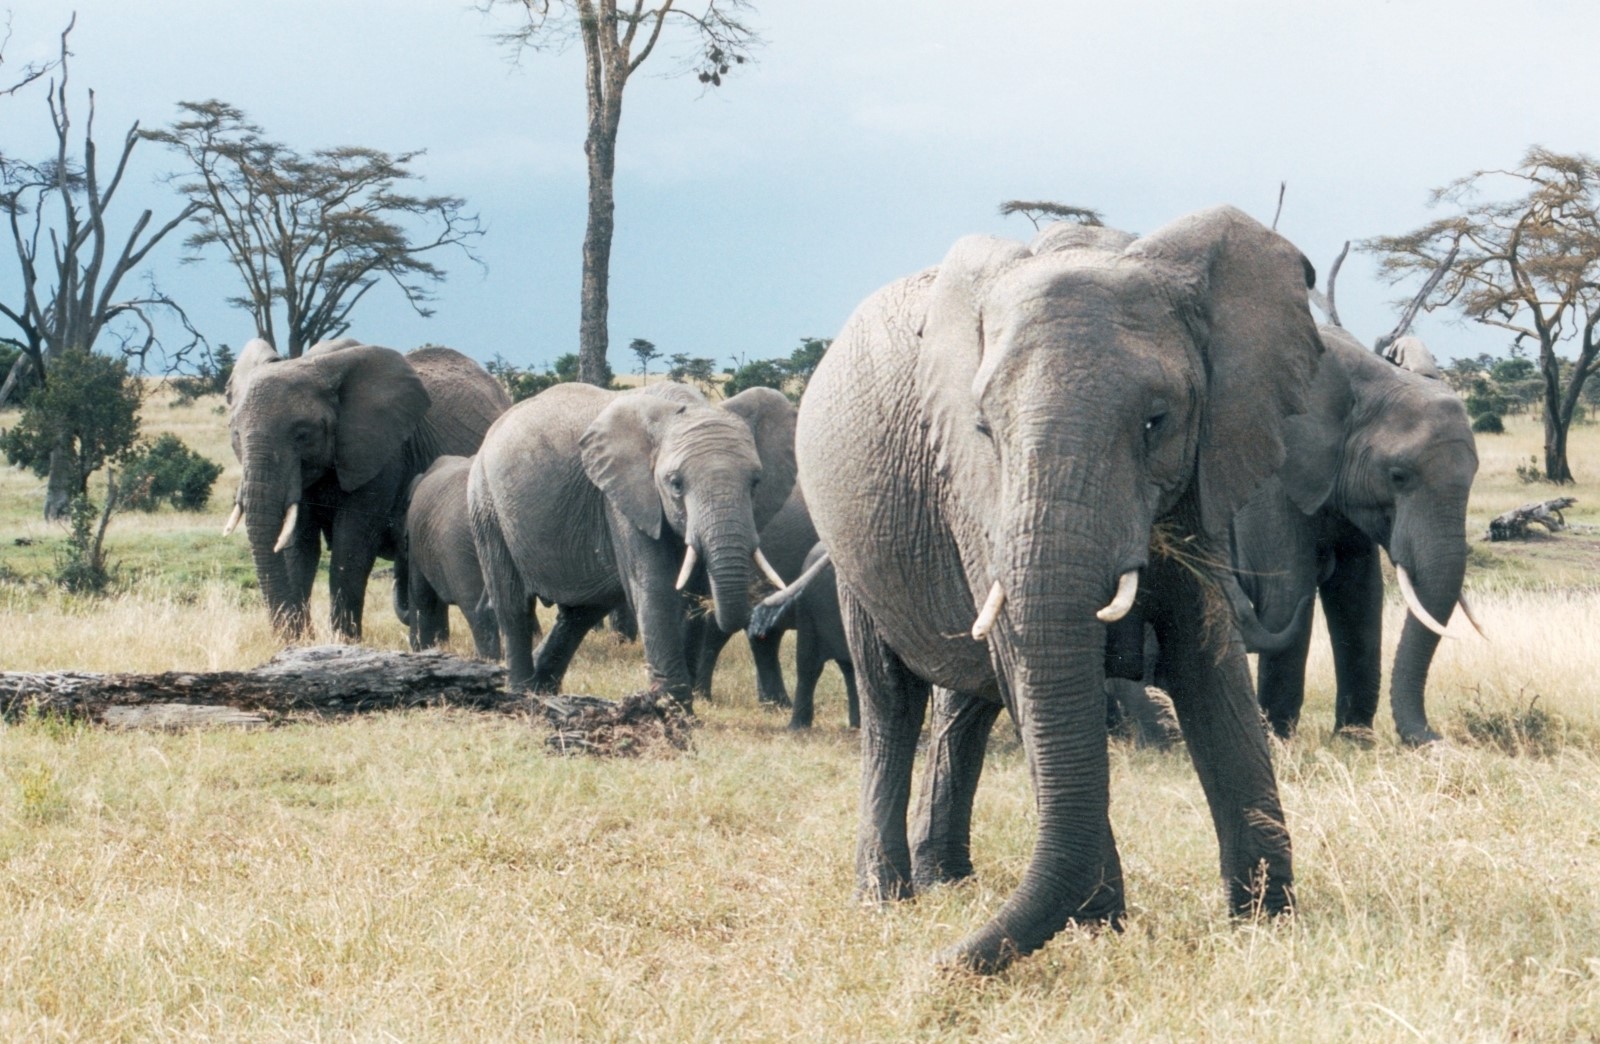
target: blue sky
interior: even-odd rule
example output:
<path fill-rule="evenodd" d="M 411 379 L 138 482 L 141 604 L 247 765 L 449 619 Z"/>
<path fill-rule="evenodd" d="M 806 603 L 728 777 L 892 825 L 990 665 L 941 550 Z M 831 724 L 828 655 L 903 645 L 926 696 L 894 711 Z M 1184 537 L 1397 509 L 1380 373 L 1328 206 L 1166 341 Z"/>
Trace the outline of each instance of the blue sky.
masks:
<path fill-rule="evenodd" d="M 1289 183 L 1280 229 L 1325 273 L 1344 240 L 1407 230 L 1431 218 L 1427 190 L 1478 168 L 1510 167 L 1534 141 L 1559 150 L 1600 151 L 1600 66 L 1582 57 L 1594 16 L 1577 2 L 1533 0 L 1511 7 L 1497 0 L 1354 0 L 1330 5 L 1287 0 L 958 3 L 945 0 L 766 0 L 753 20 L 767 39 L 758 61 L 706 93 L 665 54 L 651 59 L 627 90 L 620 143 L 610 320 L 613 367 L 631 370 L 628 340 L 645 336 L 663 350 L 730 360 L 786 354 L 804 335 L 832 336 L 858 301 L 885 282 L 937 262 L 952 241 L 973 231 L 1030 236 L 1028 221 L 996 213 L 1005 198 L 1045 198 L 1098 208 L 1112 225 L 1143 232 L 1200 207 L 1226 201 L 1270 222 L 1280 179 Z M 173 120 L 178 100 L 225 99 L 297 149 L 343 144 L 429 151 L 417 164 L 428 190 L 465 196 L 489 229 L 478 248 L 487 270 L 453 258 L 430 320 L 416 317 L 393 290 L 374 291 L 360 307 L 352 334 L 403 349 L 429 341 L 536 366 L 575 348 L 585 191 L 580 54 L 528 54 L 514 65 L 490 37 L 498 23 L 457 0 L 277 0 L 253 5 L 197 0 L 12 0 L 7 65 L 49 56 L 70 9 L 77 9 L 72 82 L 97 91 L 97 137 L 105 150 L 135 118 L 151 128 Z M 148 266 L 212 341 L 241 345 L 253 332 L 246 316 L 225 306 L 234 276 L 220 257 L 181 267 L 175 238 Z M 1355 255 L 1342 270 L 1337 291 L 1345 324 L 1366 343 L 1391 326 L 1399 291 L 1375 282 L 1371 260 Z M 0 139 L 11 153 L 35 155 L 48 146 L 47 116 L 38 93 L 0 102 Z M 1439 357 L 1503 351 L 1504 334 L 1453 323 L 1437 312 L 1417 327 Z M 170 214 L 175 200 L 157 180 L 172 158 L 145 144 L 125 201 Z M 0 254 L 0 281 L 15 268 Z"/>

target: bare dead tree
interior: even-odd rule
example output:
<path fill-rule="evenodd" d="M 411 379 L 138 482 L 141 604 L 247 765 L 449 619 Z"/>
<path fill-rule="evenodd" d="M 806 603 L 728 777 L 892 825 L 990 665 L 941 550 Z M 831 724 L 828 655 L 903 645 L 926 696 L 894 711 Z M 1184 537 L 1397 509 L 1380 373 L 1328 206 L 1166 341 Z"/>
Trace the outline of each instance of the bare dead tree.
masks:
<path fill-rule="evenodd" d="M 1282 212 L 1284 200 L 1286 193 L 1286 181 L 1280 181 L 1280 190 L 1278 196 L 1277 205 L 1272 222 L 1270 227 L 1275 231 L 1277 227 Z"/>
<path fill-rule="evenodd" d="M 1351 243 L 1347 240 L 1330 268 L 1327 279 L 1327 291 L 1324 295 L 1313 288 L 1309 293 L 1310 299 L 1324 314 L 1331 325 L 1343 328 L 1336 309 L 1335 291 L 1337 275 L 1349 251 Z"/>
<path fill-rule="evenodd" d="M 1103 215 L 1096 210 L 1050 201 L 1007 200 L 1000 204 L 999 212 L 1003 217 L 1019 213 L 1028 218 L 1036 230 L 1040 228 L 1043 221 L 1068 221 L 1091 227 L 1104 227 Z"/>
<path fill-rule="evenodd" d="M 444 280 L 446 272 L 431 260 L 439 251 L 456 248 L 481 265 L 468 244 L 484 232 L 459 196 L 412 195 L 399 190 L 402 183 L 419 178 L 409 167 L 420 151 L 396 154 L 355 146 L 320 149 L 307 156 L 270 139 L 235 106 L 216 100 L 179 103 L 186 118 L 144 137 L 171 147 L 187 161 L 189 172 L 172 177 L 189 203 L 196 230 L 185 241 L 192 263 L 210 246 L 222 247 L 245 288 L 228 302 L 250 313 L 258 335 L 295 358 L 314 343 L 347 333 L 354 308 L 375 287 L 385 282 L 395 286 L 418 315 L 430 316 L 431 286 Z M 433 231 L 417 237 L 409 228 L 424 221 Z M 280 306 L 284 322 L 275 321 Z"/>
<path fill-rule="evenodd" d="M 1472 321 L 1512 332 L 1516 343 L 1536 343 L 1544 392 L 1545 475 L 1559 484 L 1574 481 L 1567 455 L 1567 433 L 1579 405 L 1582 389 L 1600 361 L 1600 162 L 1582 153 L 1564 154 L 1533 145 L 1514 169 L 1478 170 L 1432 192 L 1429 205 L 1448 205 L 1455 213 L 1402 235 L 1372 239 L 1363 246 L 1380 257 L 1381 273 L 1394 281 L 1434 268 L 1447 243 L 1458 245 L 1460 254 L 1440 282 L 1436 300 L 1423 307 L 1453 306 Z M 1568 372 L 1556 350 L 1567 343 L 1577 347 L 1577 355 Z"/>
<path fill-rule="evenodd" d="M 519 55 L 524 50 L 560 52 L 579 39 L 584 51 L 588 122 L 584 147 L 588 168 L 588 215 L 583 243 L 579 347 L 579 381 L 604 384 L 608 346 L 609 266 L 615 211 L 614 182 L 616 149 L 624 91 L 633 74 L 650 58 L 671 25 L 684 52 L 679 55 L 684 68 L 708 87 L 718 87 L 734 68 L 749 61 L 762 40 L 745 19 L 754 6 L 747 0 L 698 0 L 691 11 L 674 0 L 660 0 L 648 5 L 642 0 L 519 0 L 480 0 L 481 10 L 503 5 L 521 8 L 527 23 L 496 37 Z"/>
<path fill-rule="evenodd" d="M 44 381 L 49 381 L 50 361 L 70 349 L 92 350 L 103 333 L 119 320 L 135 322 L 139 332 L 123 335 L 119 349 L 142 367 L 153 350 L 161 347 L 151 313 L 158 310 L 178 317 L 190 337 L 188 344 L 165 353 L 174 366 L 202 341 L 177 303 L 149 283 L 144 292 L 118 298 L 124 280 L 142 264 L 153 248 L 196 211 L 192 203 L 162 225 L 152 226 L 153 212 L 146 208 L 119 242 L 109 230 L 107 217 L 141 136 L 137 121 L 126 133 L 108 176 L 102 171 L 94 135 L 95 93 L 87 91 L 87 112 L 79 139 L 69 103 L 69 38 L 74 21 L 63 30 L 46 97 L 56 143 L 55 154 L 38 164 L 0 155 L 0 213 L 5 216 L 18 263 L 20 286 L 0 298 L 0 313 L 20 332 L 19 344 Z M 52 457 L 45 507 L 46 518 L 61 518 L 74 491 L 69 448 L 61 447 Z"/>
<path fill-rule="evenodd" d="M 1378 338 L 1373 347 L 1374 353 L 1387 356 L 1392 345 L 1407 332 L 1430 295 L 1449 270 L 1459 253 L 1460 246 L 1459 239 L 1452 243 L 1450 249 L 1439 261 L 1418 291 L 1403 309 L 1395 326 L 1389 333 Z"/>

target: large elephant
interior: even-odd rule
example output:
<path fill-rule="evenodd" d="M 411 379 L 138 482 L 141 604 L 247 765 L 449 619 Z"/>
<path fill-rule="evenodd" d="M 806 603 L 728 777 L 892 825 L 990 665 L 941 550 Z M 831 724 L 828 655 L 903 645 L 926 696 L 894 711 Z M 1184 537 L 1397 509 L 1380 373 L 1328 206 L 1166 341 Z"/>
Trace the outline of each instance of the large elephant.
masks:
<path fill-rule="evenodd" d="M 440 457 L 411 486 L 401 546 L 395 560 L 394 602 L 397 616 L 408 625 L 410 646 L 415 650 L 441 645 L 449 636 L 448 607 L 456 604 L 469 625 L 478 656 L 491 660 L 500 658 L 500 636 L 493 610 L 485 604 L 485 586 L 468 516 L 467 485 L 472 459 L 453 455 Z"/>
<path fill-rule="evenodd" d="M 1283 626 L 1296 603 L 1319 592 L 1332 645 L 1336 677 L 1335 729 L 1371 727 L 1379 698 L 1383 591 L 1379 548 L 1390 554 L 1409 610 L 1395 657 L 1391 679 L 1391 709 L 1402 741 L 1416 745 L 1439 739 L 1424 714 L 1424 689 L 1433 654 L 1461 592 L 1467 555 L 1465 516 L 1478 461 L 1468 416 L 1460 399 L 1441 382 L 1420 376 L 1369 352 L 1339 327 L 1320 327 L 1327 352 L 1313 384 L 1308 412 L 1291 420 L 1284 435 L 1288 454 L 1280 472 L 1250 499 L 1234 521 L 1234 556 L 1240 584 L 1255 602 L 1266 627 Z M 1286 736 L 1294 730 L 1302 707 L 1310 620 L 1294 626 L 1295 640 L 1286 651 L 1262 655 L 1258 671 L 1259 699 L 1276 733 Z"/>
<path fill-rule="evenodd" d="M 817 538 L 800 487 L 796 485 L 785 503 L 759 534 L 759 547 L 778 577 L 761 579 L 762 585 L 773 584 L 777 579 L 792 580 L 799 575 Z M 780 663 L 780 652 L 783 635 L 795 625 L 793 616 L 786 616 L 759 636 L 747 631 L 747 638 L 757 675 L 757 697 L 759 702 L 782 707 L 791 706 Z M 710 699 L 714 674 L 722 649 L 732 636 L 715 626 L 705 626 L 695 665 L 695 696 Z"/>
<path fill-rule="evenodd" d="M 714 621 L 726 632 L 745 626 L 753 568 L 758 564 L 757 534 L 789 496 L 794 479 L 794 408 L 782 394 L 767 388 L 751 389 L 714 406 L 684 385 L 660 384 L 621 393 L 580 384 L 561 384 L 513 407 L 492 428 L 471 468 L 468 509 L 502 634 L 510 686 L 556 691 L 575 650 L 596 619 L 623 603 L 635 613 L 653 685 L 692 709 L 691 678 L 686 654 L 688 589 L 708 591 L 715 604 Z M 558 606 L 557 621 L 534 652 L 534 597 Z"/>
<path fill-rule="evenodd" d="M 1106 624 L 1134 610 L 1154 626 L 1178 716 L 1212 812 L 1229 904 L 1236 913 L 1285 911 L 1293 904 L 1290 845 L 1243 647 L 1230 625 L 1219 573 L 1227 574 L 1228 520 L 1282 460 L 1284 419 L 1299 411 L 1322 348 L 1306 304 L 1312 268 L 1291 244 L 1232 207 L 1192 214 L 1140 239 L 1102 229 L 1050 226 L 1029 245 L 988 236 L 960 239 L 940 266 L 890 284 L 859 305 L 811 380 L 799 413 L 796 457 L 813 520 L 832 557 L 861 694 L 863 767 L 856 873 L 862 893 L 885 900 L 970 874 L 969 820 L 988 735 L 1003 703 L 1017 723 L 1036 789 L 1038 837 L 1029 868 L 997 916 L 948 955 L 956 963 L 987 972 L 1036 949 L 1069 922 L 1117 923 L 1125 910 L 1121 869 L 1110 825 L 1105 679 Z M 911 769 L 932 686 L 938 686 L 915 839 L 906 831 Z"/>
<path fill-rule="evenodd" d="M 332 628 L 339 637 L 352 640 L 360 637 L 365 588 L 376 556 L 395 556 L 409 484 L 441 454 L 471 455 L 494 419 L 511 404 L 504 390 L 478 363 L 448 348 L 422 348 L 405 355 L 387 348 L 335 342 L 296 359 L 281 360 L 268 344 L 256 339 L 245 346 L 229 386 L 231 441 L 244 470 L 229 530 L 244 520 L 262 593 L 276 628 L 287 637 L 301 637 L 309 627 L 308 603 L 324 539 L 329 547 Z"/>

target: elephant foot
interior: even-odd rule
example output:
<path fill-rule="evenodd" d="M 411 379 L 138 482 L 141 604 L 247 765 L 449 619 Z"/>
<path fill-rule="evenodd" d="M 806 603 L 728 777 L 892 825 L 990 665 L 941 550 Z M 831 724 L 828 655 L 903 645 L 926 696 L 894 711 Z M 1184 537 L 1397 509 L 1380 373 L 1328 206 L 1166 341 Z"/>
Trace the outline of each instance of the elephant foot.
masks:
<path fill-rule="evenodd" d="M 1054 932 L 1032 945 L 1023 946 L 1001 932 L 992 924 L 958 945 L 939 953 L 934 960 L 942 968 L 987 975 L 999 973 L 1015 960 L 1037 950 Z M 1094 935 L 1106 930 L 1122 931 L 1126 913 L 1119 890 L 1103 887 L 1095 893 L 1090 902 L 1066 919 L 1066 926 L 1075 926 Z"/>
<path fill-rule="evenodd" d="M 782 709 L 790 709 L 792 705 L 790 698 L 785 694 L 774 694 L 758 690 L 758 701 L 759 705 Z"/>
<path fill-rule="evenodd" d="M 964 865 L 952 866 L 920 867 L 914 872 L 913 881 L 918 892 L 925 891 L 937 887 L 960 884 L 971 879 L 976 875 L 969 862 Z"/>
<path fill-rule="evenodd" d="M 1378 743 L 1378 737 L 1376 733 L 1370 726 L 1362 725 L 1344 725 L 1335 729 L 1334 736 L 1341 740 L 1363 749 L 1374 749 Z"/>
<path fill-rule="evenodd" d="M 1403 745 L 1410 748 L 1420 748 L 1441 743 L 1445 740 L 1441 734 L 1428 727 L 1424 727 L 1419 730 L 1414 730 L 1401 733 L 1400 737 Z"/>
<path fill-rule="evenodd" d="M 1249 883 L 1235 881 L 1230 887 L 1229 905 L 1231 914 L 1236 918 L 1252 920 L 1292 915 L 1296 910 L 1292 880 L 1267 873 L 1264 859 Z"/>
<path fill-rule="evenodd" d="M 910 878 L 897 872 L 884 868 L 875 873 L 866 874 L 859 878 L 857 888 L 857 899 L 863 903 L 870 905 L 883 905 L 913 899 L 916 893 L 916 887 Z"/>

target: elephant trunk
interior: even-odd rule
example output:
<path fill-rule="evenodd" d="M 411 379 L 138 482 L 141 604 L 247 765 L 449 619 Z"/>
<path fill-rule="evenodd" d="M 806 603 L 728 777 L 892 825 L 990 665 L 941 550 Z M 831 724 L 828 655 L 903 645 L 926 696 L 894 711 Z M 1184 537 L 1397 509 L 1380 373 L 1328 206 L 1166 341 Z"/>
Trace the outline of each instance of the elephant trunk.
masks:
<path fill-rule="evenodd" d="M 309 625 L 308 607 L 291 580 L 286 559 L 278 548 L 284 539 L 285 522 L 289 509 L 299 501 L 298 466 L 291 476 L 276 480 L 271 477 L 284 469 L 275 468 L 270 451 L 252 450 L 245 454 L 244 479 L 240 488 L 240 500 L 259 584 L 275 628 L 283 637 L 294 638 L 306 633 Z"/>
<path fill-rule="evenodd" d="M 1425 513 L 1398 515 L 1391 547 L 1392 562 L 1407 572 L 1420 606 L 1436 621 L 1447 624 L 1461 594 L 1467 554 L 1467 543 L 1462 522 L 1464 511 L 1432 510 Z M 1424 706 L 1424 695 L 1427 677 L 1440 637 L 1421 622 L 1411 610 L 1407 611 L 1391 675 L 1391 706 L 1400 738 L 1407 744 L 1420 745 L 1441 738 L 1429 727 Z"/>
<path fill-rule="evenodd" d="M 1006 595 L 988 636 L 1011 700 L 1035 784 L 1039 826 L 1033 857 L 1018 887 L 991 922 L 961 944 L 950 957 L 977 970 L 992 971 L 1040 947 L 1070 921 L 1116 921 L 1122 913 L 1122 880 L 1107 812 L 1109 784 L 1103 665 L 1104 626 L 1095 614 L 1112 601 L 1119 577 L 1134 563 L 1107 561 L 1102 550 L 1125 542 L 1102 534 L 1067 533 L 1049 522 L 1030 533 L 1011 527 L 1012 538 L 1028 545 L 1010 557 L 1018 565 L 998 571 Z"/>
<path fill-rule="evenodd" d="M 740 526 L 736 522 L 720 521 L 702 528 L 707 576 L 714 601 L 717 626 L 727 634 L 743 629 L 749 623 L 750 609 L 749 592 L 753 577 L 756 542 L 754 525 Z"/>

